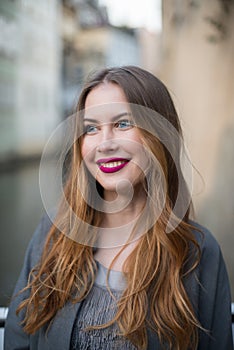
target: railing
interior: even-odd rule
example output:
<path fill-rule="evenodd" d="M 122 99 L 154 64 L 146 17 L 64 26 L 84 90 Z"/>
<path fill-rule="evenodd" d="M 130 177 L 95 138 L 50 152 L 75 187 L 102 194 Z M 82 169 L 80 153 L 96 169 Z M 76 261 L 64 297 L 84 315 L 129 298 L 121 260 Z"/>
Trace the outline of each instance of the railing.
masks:
<path fill-rule="evenodd" d="M 6 316 L 7 318 L 8 308 L 4 307 L 0 307 L 0 328 L 4 328 L 5 322 Z"/>
<path fill-rule="evenodd" d="M 0 350 L 3 350 L 3 344 L 4 330 L 5 320 L 7 316 L 8 310 L 8 308 L 0 307 Z"/>
<path fill-rule="evenodd" d="M 232 322 L 234 328 L 234 304 L 233 302 L 231 306 L 232 314 Z"/>

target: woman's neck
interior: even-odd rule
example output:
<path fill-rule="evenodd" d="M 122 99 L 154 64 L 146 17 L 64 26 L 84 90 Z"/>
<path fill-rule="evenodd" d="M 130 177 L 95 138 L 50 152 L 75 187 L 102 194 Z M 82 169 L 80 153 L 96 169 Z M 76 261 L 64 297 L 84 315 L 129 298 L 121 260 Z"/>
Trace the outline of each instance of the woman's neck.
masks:
<path fill-rule="evenodd" d="M 116 196 L 111 196 L 109 192 L 104 198 L 106 201 L 106 206 L 100 227 L 99 246 L 96 251 L 95 258 L 97 260 L 105 266 L 121 271 L 123 267 L 124 262 L 129 255 L 139 242 L 139 234 L 131 238 L 131 233 L 138 219 L 144 208 L 146 201 L 146 196 L 142 186 L 133 192 L 135 193 L 129 202 L 129 197 L 119 193 L 116 202 Z M 114 212 L 108 212 L 108 202 L 110 203 L 111 199 L 117 203 L 116 207 L 120 206 L 127 202 L 128 204 L 123 208 Z"/>
<path fill-rule="evenodd" d="M 143 209 L 146 202 L 146 194 L 141 184 L 138 188 L 134 188 L 134 194 L 130 191 L 123 193 L 119 192 L 119 193 L 110 192 L 104 193 L 104 197 L 105 203 L 103 210 L 104 214 L 103 213 L 102 227 L 111 228 L 117 227 L 128 224 L 135 220 L 139 216 Z"/>

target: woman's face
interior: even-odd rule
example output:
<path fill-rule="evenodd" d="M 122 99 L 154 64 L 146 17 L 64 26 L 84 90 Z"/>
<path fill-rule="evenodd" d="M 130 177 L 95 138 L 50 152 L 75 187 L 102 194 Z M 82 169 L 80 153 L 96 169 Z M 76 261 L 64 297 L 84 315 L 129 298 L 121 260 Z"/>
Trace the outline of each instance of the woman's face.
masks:
<path fill-rule="evenodd" d="M 123 91 L 117 84 L 109 83 L 102 83 L 93 89 L 88 95 L 85 102 L 84 125 L 84 134 L 81 151 L 83 159 L 88 170 L 104 189 L 104 199 L 111 198 L 110 194 L 116 193 L 116 186 L 121 184 L 122 180 L 130 182 L 134 188 L 141 183 L 144 177 L 144 171 L 147 165 L 147 157 L 142 142 L 139 129 L 134 124 L 131 114 L 130 107 Z"/>

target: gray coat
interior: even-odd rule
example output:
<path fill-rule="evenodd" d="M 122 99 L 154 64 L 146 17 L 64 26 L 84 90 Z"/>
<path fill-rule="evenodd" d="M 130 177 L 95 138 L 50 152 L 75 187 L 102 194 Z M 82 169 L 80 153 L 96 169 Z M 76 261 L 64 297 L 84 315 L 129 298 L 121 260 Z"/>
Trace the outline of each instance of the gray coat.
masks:
<path fill-rule="evenodd" d="M 202 255 L 200 263 L 195 272 L 185 280 L 185 286 L 197 316 L 202 326 L 210 331 L 210 335 L 201 331 L 198 350 L 232 350 L 231 312 L 230 307 L 231 303 L 229 283 L 224 261 L 218 244 L 209 231 L 202 227 L 196 224 L 204 233 L 204 239 L 201 239 L 201 235 L 197 232 L 193 232 L 201 248 Z M 10 306 L 5 328 L 4 350 L 69 350 L 71 334 L 76 315 L 80 307 L 80 303 L 75 304 L 67 303 L 57 314 L 47 334 L 44 326 L 33 335 L 27 335 L 22 329 L 20 323 L 22 315 L 17 318 L 15 311 L 19 304 L 26 297 L 25 293 L 19 295 L 12 299 Z M 26 253 L 24 264 L 15 289 L 14 295 L 26 285 L 29 273 L 32 268 L 38 261 L 41 255 L 45 238 L 51 223 L 46 215 L 42 220 L 33 236 Z M 159 344 L 157 335 L 149 332 L 148 350 L 161 349 Z"/>

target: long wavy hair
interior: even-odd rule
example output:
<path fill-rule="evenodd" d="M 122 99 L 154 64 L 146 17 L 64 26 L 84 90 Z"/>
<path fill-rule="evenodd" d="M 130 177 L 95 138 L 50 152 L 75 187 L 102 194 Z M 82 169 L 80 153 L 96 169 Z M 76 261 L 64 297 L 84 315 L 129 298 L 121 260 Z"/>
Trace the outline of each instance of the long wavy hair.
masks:
<path fill-rule="evenodd" d="M 82 301 L 88 294 L 94 284 L 97 267 L 94 258 L 94 251 L 86 227 L 82 221 L 98 228 L 103 214 L 92 207 L 92 188 L 93 184 L 87 171 L 82 165 L 81 147 L 82 143 L 82 136 L 77 138 L 82 122 L 82 111 L 85 107 L 85 101 L 90 91 L 99 85 L 108 82 L 115 84 L 122 88 L 129 103 L 143 109 L 136 109 L 133 114 L 140 131 L 144 145 L 152 156 L 152 160 L 156 158 L 163 172 L 165 179 L 164 193 L 165 199 L 163 207 L 157 220 L 140 238 L 134 249 L 125 261 L 123 271 L 127 282 L 126 287 L 117 303 L 116 317 L 107 324 L 92 327 L 101 328 L 107 327 L 114 322 L 117 322 L 121 336 L 128 338 L 138 349 L 147 349 L 147 332 L 149 328 L 156 332 L 163 347 L 177 350 L 196 349 L 198 344 L 198 332 L 200 325 L 183 281 L 198 265 L 200 257 L 200 250 L 192 232 L 193 228 L 189 217 L 191 206 L 188 189 L 179 162 L 182 143 L 182 133 L 180 123 L 173 102 L 167 89 L 162 82 L 150 73 L 140 68 L 132 66 L 104 69 L 92 75 L 86 83 L 80 96 L 77 108 L 78 121 L 75 130 L 74 142 L 69 157 L 70 161 L 64 186 L 65 197 L 70 207 L 61 202 L 55 221 L 49 230 L 40 262 L 31 272 L 28 284 L 25 289 L 31 293 L 20 305 L 17 312 L 24 310 L 25 314 L 23 322 L 25 332 L 32 334 L 43 326 L 49 325 L 55 316 L 57 311 L 69 301 L 74 303 Z M 159 201 L 157 182 L 158 172 L 152 161 L 145 188 L 150 193 L 153 203 Z M 174 209 L 177 199 L 188 204 L 184 214 L 170 233 L 166 233 L 166 228 Z M 173 138 L 169 127 L 164 126 L 171 124 L 180 137 Z M 72 220 L 70 208 L 75 213 L 80 220 Z M 81 187 L 89 198 L 89 205 L 85 199 L 80 189 Z M 171 146 L 174 153 L 173 157 L 170 151 Z"/>

